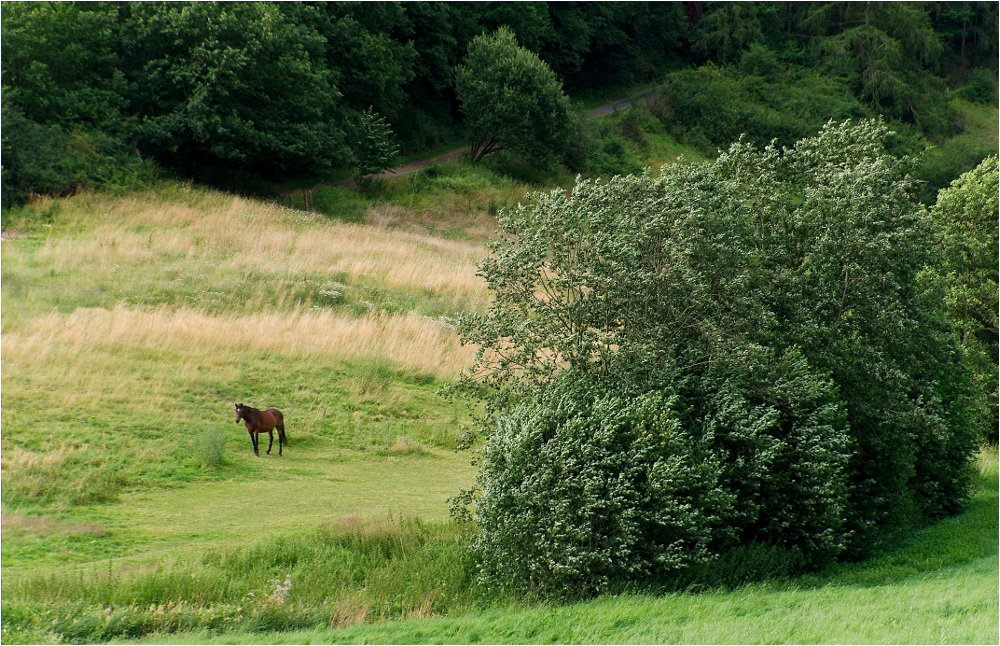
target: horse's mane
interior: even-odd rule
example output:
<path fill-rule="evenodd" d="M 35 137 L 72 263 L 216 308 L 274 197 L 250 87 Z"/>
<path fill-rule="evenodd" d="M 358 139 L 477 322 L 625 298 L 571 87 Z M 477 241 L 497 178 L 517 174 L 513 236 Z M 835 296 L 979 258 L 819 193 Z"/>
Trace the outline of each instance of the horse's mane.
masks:
<path fill-rule="evenodd" d="M 258 416 L 261 412 L 260 410 L 248 405 L 240 404 L 237 408 L 244 410 L 244 415 L 248 414 Z"/>

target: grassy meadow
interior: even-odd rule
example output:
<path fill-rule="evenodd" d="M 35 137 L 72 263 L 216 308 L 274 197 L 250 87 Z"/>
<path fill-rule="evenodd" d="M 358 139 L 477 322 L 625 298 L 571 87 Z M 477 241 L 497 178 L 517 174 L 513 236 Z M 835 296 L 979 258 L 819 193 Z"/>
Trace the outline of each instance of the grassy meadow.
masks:
<path fill-rule="evenodd" d="M 275 564 L 253 562 L 265 545 L 316 541 L 316 534 L 419 545 L 459 531 L 448 523 L 447 499 L 474 478 L 468 455 L 454 451 L 471 413 L 467 404 L 436 394 L 470 362 L 473 350 L 459 346 L 451 321 L 457 311 L 481 307 L 486 296 L 474 268 L 485 251 L 480 232 L 441 237 L 418 225 L 398 226 L 374 208 L 369 222 L 355 223 L 175 183 L 129 196 L 82 194 L 60 200 L 40 199 L 4 217 L 17 236 L 3 242 L 3 641 L 104 640 L 102 631 L 38 628 L 39 606 L 61 610 L 72 599 L 74 622 L 103 597 L 127 606 L 143 595 L 154 600 L 152 618 L 179 604 L 233 610 L 244 597 L 268 603 Z M 233 402 L 283 409 L 290 443 L 283 453 L 254 457 L 243 425 L 234 425 Z M 361 589 L 381 601 L 389 595 L 371 584 L 370 562 L 383 554 L 377 544 L 371 557 L 332 588 L 315 585 L 316 595 L 334 600 L 333 614 L 355 621 L 360 611 L 343 609 Z M 416 598 L 361 612 L 363 618 L 433 611 L 422 590 Z M 234 558 L 258 573 L 236 585 L 227 569 Z M 207 562 L 224 564 L 220 578 L 202 582 Z M 313 577 L 331 574 L 313 561 Z M 389 565 L 386 582 L 399 577 Z M 461 557 L 446 561 L 461 570 Z"/>
<path fill-rule="evenodd" d="M 468 402 L 437 394 L 473 357 L 474 349 L 458 345 L 452 322 L 458 312 L 483 308 L 488 296 L 475 268 L 494 229 L 496 210 L 516 204 L 533 185 L 459 162 L 445 162 L 377 186 L 371 196 L 333 185 L 314 189 L 317 212 L 296 210 L 295 194 L 283 206 L 176 183 L 125 195 L 84 193 L 61 199 L 42 198 L 4 214 L 4 228 L 18 233 L 2 242 L 2 642 L 7 643 L 89 643 L 140 639 L 152 643 L 473 642 L 892 642 L 997 643 L 997 465 L 995 452 L 984 454 L 977 492 L 965 514 L 925 530 L 898 551 L 862 565 L 844 565 L 808 578 L 742 586 L 734 590 L 634 591 L 570 606 L 511 604 L 481 595 L 464 547 L 469 529 L 450 522 L 447 499 L 473 481 L 469 454 L 455 450 L 472 414 Z M 234 402 L 283 410 L 289 442 L 283 453 L 254 457 L 244 426 L 234 424 Z M 661 163 L 689 153 L 665 135 L 649 137 L 646 152 Z"/>

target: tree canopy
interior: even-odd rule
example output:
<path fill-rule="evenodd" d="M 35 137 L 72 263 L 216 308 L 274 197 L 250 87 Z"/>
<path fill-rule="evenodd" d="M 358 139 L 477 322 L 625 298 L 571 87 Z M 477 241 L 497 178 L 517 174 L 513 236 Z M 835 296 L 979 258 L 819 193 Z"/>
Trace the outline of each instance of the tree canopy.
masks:
<path fill-rule="evenodd" d="M 545 65 L 567 92 L 615 92 L 630 85 L 668 82 L 671 132 L 680 132 L 711 154 L 747 130 L 762 144 L 777 135 L 785 146 L 816 130 L 826 119 L 884 115 L 911 124 L 928 137 L 947 135 L 956 127 L 947 109 L 946 90 L 966 83 L 969 100 L 996 101 L 997 9 L 994 3 L 623 3 L 390 3 L 87 3 L 5 3 L 1 17 L 4 118 L 18 129 L 4 128 L 4 199 L 7 204 L 36 192 L 64 192 L 83 185 L 110 185 L 147 172 L 152 161 L 175 173 L 225 186 L 324 174 L 357 158 L 352 132 L 368 108 L 385 119 L 401 149 L 408 153 L 456 141 L 462 134 L 462 105 L 453 80 L 473 41 L 480 43 L 501 28 L 519 44 L 518 63 L 536 88 L 553 85 Z M 513 95 L 547 97 L 511 112 L 526 117 L 521 129 L 546 145 L 536 150 L 545 153 L 564 135 L 559 93 L 521 88 Z M 718 88 L 719 74 L 696 74 L 693 89 L 671 76 L 711 64 L 749 78 L 737 92 Z M 977 152 L 943 175 L 935 190 L 985 157 Z M 751 106 L 769 98 L 772 106 L 757 112 Z"/>
<path fill-rule="evenodd" d="M 129 72 L 129 105 L 138 114 L 134 134 L 139 149 L 162 159 L 169 159 L 190 174 L 197 174 L 199 167 L 253 168 L 267 177 L 286 178 L 309 172 L 327 172 L 349 160 L 342 119 L 338 115 L 336 78 L 321 63 L 326 41 L 318 32 L 286 13 L 295 10 L 265 3 L 191 3 L 162 5 L 139 3 L 127 6 L 129 29 L 122 34 L 126 58 L 144 61 Z"/>
<path fill-rule="evenodd" d="M 489 312 L 462 319 L 462 339 L 481 347 L 480 360 L 469 373 L 490 387 L 482 430 L 486 440 L 475 508 L 481 530 L 476 544 L 489 585 L 595 591 L 634 572 L 662 577 L 755 545 L 780 552 L 789 568 L 818 566 L 835 557 L 868 555 L 903 528 L 959 510 L 970 483 L 969 457 L 977 441 L 966 410 L 970 384 L 942 305 L 934 227 L 926 210 L 912 199 L 914 186 L 906 174 L 910 161 L 885 152 L 889 130 L 879 122 L 831 124 L 788 150 L 737 142 L 713 163 L 666 166 L 660 174 L 578 182 L 572 192 L 549 192 L 499 216 L 503 234 L 480 269 L 495 299 Z"/>
<path fill-rule="evenodd" d="M 945 254 L 944 269 L 949 279 L 947 301 L 960 338 L 970 356 L 980 393 L 975 402 L 977 424 L 984 439 L 994 444 L 998 442 L 998 424 L 1000 420 L 997 366 L 1000 359 L 998 348 L 998 276 L 997 259 L 1000 255 L 1000 232 L 998 228 L 998 188 L 1000 181 L 997 156 L 992 156 L 983 161 L 978 167 L 964 174 L 940 193 L 931 213 L 942 227 Z"/>
<path fill-rule="evenodd" d="M 549 67 L 530 51 L 519 46 L 512 30 L 500 27 L 495 33 L 477 37 L 471 41 L 468 53 L 456 70 L 456 90 L 470 140 L 473 162 L 491 153 L 504 150 L 535 160 L 555 159 L 559 157 L 569 133 L 569 100 L 562 91 L 561 84 Z"/>

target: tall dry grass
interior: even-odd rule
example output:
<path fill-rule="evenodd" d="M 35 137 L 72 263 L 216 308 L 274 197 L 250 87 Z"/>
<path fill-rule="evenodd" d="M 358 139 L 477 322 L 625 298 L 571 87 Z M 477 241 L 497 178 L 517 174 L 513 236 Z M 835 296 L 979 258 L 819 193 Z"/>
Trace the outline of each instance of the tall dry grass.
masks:
<path fill-rule="evenodd" d="M 88 504 L 111 499 L 125 488 L 200 477 L 211 460 L 191 460 L 198 439 L 224 416 L 232 429 L 231 396 L 292 405 L 297 425 L 292 437 L 324 436 L 336 450 L 375 455 L 418 453 L 424 447 L 452 446 L 459 431 L 454 410 L 440 401 L 429 402 L 436 379 L 448 380 L 473 361 L 474 348 L 462 347 L 444 315 L 476 305 L 487 297 L 474 265 L 486 251 L 481 244 L 436 238 L 420 231 L 344 223 L 258 201 L 174 185 L 123 198 L 88 194 L 35 203 L 36 221 L 25 226 L 25 237 L 3 242 L 3 350 L 1 358 L 4 501 L 43 506 Z"/>
<path fill-rule="evenodd" d="M 124 269 L 164 261 L 207 260 L 216 262 L 220 270 L 284 272 L 309 276 L 332 275 L 382 286 L 393 290 L 440 293 L 467 302 L 485 299 L 485 287 L 476 274 L 476 264 L 485 254 L 485 248 L 478 242 L 441 239 L 413 230 L 344 223 L 262 202 L 218 193 L 192 190 L 190 195 L 149 191 L 121 199 L 85 194 L 61 201 L 61 216 L 77 234 L 50 236 L 33 254 L 33 262 L 61 274 L 75 271 Z"/>
<path fill-rule="evenodd" d="M 382 358 L 407 368 L 448 378 L 472 362 L 474 350 L 460 345 L 454 331 L 447 323 L 412 313 L 392 315 L 375 313 L 359 318 L 326 310 L 300 309 L 243 315 L 212 315 L 190 310 L 172 310 L 163 307 L 146 311 L 119 307 L 109 310 L 101 308 L 78 309 L 70 314 L 51 313 L 33 321 L 27 329 L 4 335 L 4 365 L 14 367 L 23 362 L 40 361 L 61 344 L 79 347 L 153 348 L 188 353 L 232 353 L 244 350 L 270 352 L 291 356 L 340 360 Z"/>

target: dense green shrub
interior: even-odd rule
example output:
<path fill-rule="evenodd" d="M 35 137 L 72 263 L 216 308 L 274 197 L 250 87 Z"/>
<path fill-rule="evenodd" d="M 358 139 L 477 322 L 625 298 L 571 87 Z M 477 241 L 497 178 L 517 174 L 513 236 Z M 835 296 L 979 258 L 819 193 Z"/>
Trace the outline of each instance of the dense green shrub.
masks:
<path fill-rule="evenodd" d="M 939 193 L 932 214 L 944 229 L 945 269 L 948 275 L 948 302 L 950 313 L 973 367 L 978 392 L 975 398 L 975 419 L 982 439 L 995 445 L 998 440 L 999 429 L 997 362 L 1000 358 L 998 350 L 998 274 L 997 270 L 998 244 L 998 203 L 997 188 L 1000 183 L 997 156 L 990 156 L 973 170 L 964 174 Z"/>
<path fill-rule="evenodd" d="M 571 369 L 498 417 L 483 456 L 482 493 L 477 509 L 480 531 L 472 545 L 482 565 L 482 579 L 490 589 L 507 592 L 528 589 L 536 593 L 559 596 L 585 595 L 628 580 L 660 580 L 695 570 L 744 545 L 767 546 L 798 568 L 826 563 L 842 551 L 846 538 L 842 529 L 848 437 L 831 382 L 816 377 L 796 350 L 778 360 L 757 358 L 758 375 L 746 366 L 728 365 L 704 375 L 701 384 L 710 391 L 703 400 L 671 391 L 682 379 L 650 392 L 621 390 Z M 691 406 L 703 411 L 694 422 Z"/>
<path fill-rule="evenodd" d="M 762 146 L 775 139 L 781 146 L 791 146 L 795 141 L 813 134 L 828 120 L 841 120 L 866 116 L 866 109 L 849 95 L 841 80 L 809 72 L 794 75 L 785 72 L 773 55 L 761 48 L 754 48 L 745 55 L 737 74 L 710 64 L 695 69 L 673 72 L 666 77 L 663 91 L 667 94 L 669 107 L 662 118 L 669 131 L 679 140 L 701 146 L 708 154 L 725 147 L 745 134 L 750 141 Z"/>
<path fill-rule="evenodd" d="M 975 444 L 966 413 L 969 380 L 944 310 L 944 294 L 932 268 L 939 264 L 934 228 L 906 174 L 911 162 L 885 153 L 889 131 L 879 123 L 828 125 L 817 135 L 784 150 L 739 142 L 713 163 L 665 167 L 661 174 L 578 182 L 572 192 L 553 191 L 499 216 L 504 235 L 480 269 L 495 297 L 490 311 L 461 320 L 462 338 L 483 348 L 470 373 L 489 386 L 481 431 L 485 438 L 476 510 L 481 532 L 475 545 L 490 585 L 559 594 L 597 590 L 618 579 L 663 575 L 717 559 L 737 564 L 747 559 L 723 557 L 738 546 L 757 545 L 790 567 L 815 567 L 839 556 L 863 557 L 920 522 L 959 510 L 969 487 L 969 458 Z M 680 506 L 691 524 L 656 515 Z M 666 563 L 656 558 L 672 544 L 683 550 Z M 651 477 L 664 467 L 663 484 Z"/>
<path fill-rule="evenodd" d="M 965 85 L 956 92 L 957 96 L 971 102 L 996 106 L 998 102 L 998 84 L 996 72 L 986 69 L 974 69 L 969 72 Z"/>
<path fill-rule="evenodd" d="M 658 109 L 655 105 L 651 111 L 647 105 L 618 111 L 603 119 L 591 120 L 584 125 L 575 144 L 583 148 L 584 162 L 581 168 L 572 170 L 585 170 L 589 176 L 610 177 L 616 175 L 641 174 L 645 167 L 644 160 L 648 157 L 649 143 L 649 135 L 663 133 L 667 130 L 653 113 Z"/>
<path fill-rule="evenodd" d="M 842 522 L 848 489 L 845 471 L 850 445 L 844 411 L 833 382 L 813 370 L 798 348 L 792 347 L 779 356 L 762 347 L 749 346 L 721 358 L 701 375 L 700 384 L 705 394 L 688 393 L 703 433 L 723 467 L 719 485 L 731 495 L 732 507 L 720 515 L 724 525 L 714 546 L 716 555 L 749 544 L 774 546 L 794 554 L 799 566 L 817 567 L 839 556 L 848 538 Z"/>
<path fill-rule="evenodd" d="M 661 574 L 707 559 L 720 510 L 733 506 L 730 495 L 717 486 L 721 470 L 706 441 L 684 432 L 672 402 L 664 393 L 651 393 L 628 399 L 609 394 L 585 376 L 571 370 L 500 418 L 485 450 L 483 468 L 479 479 L 484 491 L 477 507 L 480 530 L 472 546 L 482 564 L 482 581 L 495 592 L 530 590 L 543 595 L 574 596 L 598 592 L 611 581 Z"/>
<path fill-rule="evenodd" d="M 920 182 L 920 200 L 929 206 L 936 202 L 939 191 L 946 188 L 962 174 L 975 168 L 986 158 L 997 154 L 996 125 L 996 110 L 969 103 L 961 99 L 953 99 L 948 105 L 948 114 L 959 133 L 950 139 L 939 141 L 923 156 L 921 164 L 914 175 Z"/>
<path fill-rule="evenodd" d="M 9 105 L 5 97 L 3 107 L 2 157 L 2 198 L 4 208 L 22 202 L 34 194 L 68 195 L 83 187 L 97 187 L 107 190 L 127 190 L 147 186 L 161 175 L 155 163 L 143 159 L 117 139 L 102 132 L 80 128 L 69 130 L 57 124 L 44 125 L 27 118 L 18 107 Z"/>
<path fill-rule="evenodd" d="M 847 518 L 852 535 L 848 554 L 859 557 L 884 544 L 901 525 L 957 511 L 969 487 L 968 459 L 976 444 L 966 411 L 969 392 L 968 376 L 944 309 L 944 292 L 931 270 L 942 262 L 936 230 L 926 210 L 914 201 L 915 186 L 908 176 L 914 162 L 885 154 L 884 147 L 889 134 L 886 126 L 868 122 L 855 127 L 827 126 L 819 136 L 800 141 L 793 150 L 778 153 L 774 148 L 758 152 L 745 144 L 735 146 L 718 161 L 752 195 L 761 196 L 748 206 L 769 232 L 765 237 L 772 282 L 760 291 L 779 326 L 767 333 L 771 343 L 799 345 L 812 367 L 831 376 L 845 405 L 853 446 L 850 468 L 852 483 Z"/>
<path fill-rule="evenodd" d="M 129 7 L 129 18 L 122 28 L 121 43 L 124 59 L 143 63 L 126 67 L 128 109 L 137 117 L 132 136 L 141 149 L 189 176 L 210 176 L 218 182 L 233 173 L 257 173 L 269 179 L 285 179 L 309 173 L 322 173 L 351 160 L 345 141 L 347 118 L 338 97 L 337 79 L 323 63 L 326 39 L 301 11 L 270 3 L 158 5 L 139 3 Z"/>

